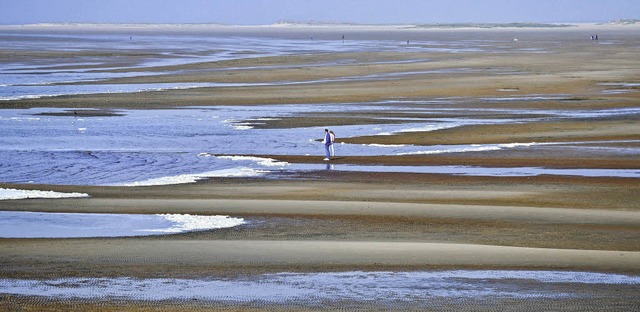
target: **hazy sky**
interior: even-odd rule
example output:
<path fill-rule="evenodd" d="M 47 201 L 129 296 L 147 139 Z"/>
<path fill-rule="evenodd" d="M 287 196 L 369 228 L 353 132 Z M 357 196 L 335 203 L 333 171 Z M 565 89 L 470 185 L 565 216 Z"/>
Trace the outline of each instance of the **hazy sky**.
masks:
<path fill-rule="evenodd" d="M 215 23 L 240 25 L 271 24 L 282 20 L 295 21 L 350 22 L 357 23 L 436 23 L 471 22 L 601 22 L 625 18 L 640 18 L 640 0 L 0 0 L 0 24 L 16 24 L 68 22 L 123 23 Z"/>

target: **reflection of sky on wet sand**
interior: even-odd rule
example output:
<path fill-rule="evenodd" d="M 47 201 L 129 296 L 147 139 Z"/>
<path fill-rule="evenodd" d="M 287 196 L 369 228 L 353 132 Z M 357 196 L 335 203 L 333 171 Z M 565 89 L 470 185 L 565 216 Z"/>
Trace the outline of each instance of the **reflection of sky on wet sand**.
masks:
<path fill-rule="evenodd" d="M 71 53 L 52 58 L 34 55 L 27 61 L 10 59 L 0 63 L 0 100 L 56 96 L 68 94 L 85 94 L 127 92 L 136 92 L 182 88 L 221 87 L 321 83 L 360 80 L 388 80 L 410 75 L 451 74 L 476 72 L 480 70 L 467 68 L 447 68 L 424 71 L 395 72 L 309 81 L 273 81 L 254 84 L 250 83 L 225 84 L 221 83 L 174 83 L 102 85 L 93 84 L 115 78 L 140 77 L 156 75 L 201 73 L 203 69 L 175 68 L 180 66 L 224 61 L 289 55 L 308 56 L 336 53 L 335 60 L 313 60 L 289 66 L 272 65 L 268 64 L 243 66 L 218 64 L 206 67 L 206 71 L 270 69 L 306 66 L 316 67 L 348 65 L 406 64 L 431 61 L 420 54 L 408 59 L 391 60 L 379 59 L 358 60 L 339 54 L 351 52 L 414 52 L 463 53 L 476 52 L 497 53 L 504 51 L 531 53 L 539 53 L 540 48 L 529 51 L 507 45 L 498 40 L 463 40 L 444 37 L 439 40 L 414 40 L 411 45 L 406 45 L 403 40 L 393 40 L 387 34 L 379 38 L 365 36 L 348 40 L 296 38 L 272 30 L 271 33 L 250 33 L 231 35 L 220 33 L 200 33 L 196 35 L 188 33 L 169 34 L 151 31 L 133 36 L 126 36 L 118 33 L 98 32 L 93 33 L 61 32 L 26 33 L 7 31 L 0 33 L 0 42 L 4 49 Z M 518 73 L 507 69 L 488 69 L 482 71 L 489 75 L 512 74 Z M 104 51 L 110 52 L 105 57 Z"/>
<path fill-rule="evenodd" d="M 623 177 L 640 178 L 640 169 L 555 169 L 536 167 L 511 167 L 507 168 L 493 167 L 455 166 L 374 166 L 350 165 L 327 165 L 327 170 L 353 171 L 374 172 L 416 173 L 426 173 L 477 176 L 498 176 L 511 177 L 526 176 L 549 175 L 579 176 L 590 177 Z M 309 170 L 309 165 L 305 165 L 305 169 Z M 295 168 L 297 166 L 291 165 Z"/>
<path fill-rule="evenodd" d="M 201 107 L 159 110 L 118 110 L 119 116 L 82 117 L 42 115 L 46 113 L 66 112 L 66 109 L 0 109 L 0 129 L 4 135 L 0 138 L 0 180 L 4 182 L 53 184 L 107 185 L 154 181 L 159 184 L 192 182 L 197 179 L 213 176 L 250 176 L 273 170 L 324 170 L 326 165 L 267 164 L 263 161 L 249 158 L 211 157 L 221 155 L 322 155 L 321 139 L 324 127 L 277 129 L 255 129 L 250 124 L 261 119 L 275 119 L 302 114 L 326 113 L 347 114 L 351 111 L 383 112 L 391 107 L 412 112 L 411 108 L 396 107 L 394 103 L 335 104 L 216 107 Z M 487 144 L 418 146 L 412 145 L 336 144 L 337 156 L 420 155 L 527 149 L 543 146 L 558 149 L 589 150 L 599 149 L 606 153 L 640 154 L 640 149 L 632 146 L 616 147 L 611 143 L 636 143 L 627 141 L 606 141 L 587 144 L 583 142 Z M 426 131 L 478 124 L 496 124 L 513 122 L 513 119 L 429 118 L 404 120 L 393 117 L 395 123 L 385 123 L 370 125 L 348 125 L 332 127 L 338 138 L 420 131 Z M 336 166 L 335 170 L 350 170 L 418 172 L 448 172 L 454 174 L 500 175 L 518 171 L 517 175 L 553 174 L 621 176 L 638 176 L 637 171 L 598 170 L 570 171 L 539 168 L 497 169 L 454 167 L 426 167 Z M 633 115 L 638 114 L 638 109 L 613 109 L 594 111 L 560 111 L 544 110 L 542 114 L 561 119 L 574 116 L 586 118 Z M 521 116 L 518 121 L 539 121 L 538 110 L 513 111 Z M 419 106 L 418 111 L 430 111 L 428 104 Z M 509 109 L 500 112 L 509 115 Z"/>
<path fill-rule="evenodd" d="M 148 300 L 203 300 L 211 302 L 259 302 L 263 304 L 284 304 L 303 303 L 311 305 L 329 301 L 335 301 L 392 305 L 397 304 L 410 304 L 416 306 L 428 306 L 435 299 L 463 300 L 483 298 L 512 299 L 528 299 L 541 298 L 552 299 L 585 297 L 585 289 L 580 285 L 600 285 L 604 287 L 617 287 L 629 292 L 640 283 L 640 278 L 636 276 L 582 272 L 542 271 L 468 271 L 377 272 L 305 273 L 283 273 L 241 277 L 230 279 L 172 279 L 168 278 L 148 279 L 122 278 L 68 278 L 39 280 L 0 279 L 0 285 L 3 293 L 29 296 L 33 295 L 58 298 Z M 561 292 L 555 285 L 563 285 Z"/>
<path fill-rule="evenodd" d="M 64 213 L 0 211 L 0 237 L 7 238 L 59 238 L 82 237 L 115 237 L 156 235 L 171 234 L 234 227 L 244 223 L 243 218 L 233 218 L 226 216 L 207 216 L 183 214 L 116 214 L 94 213 Z"/>
<path fill-rule="evenodd" d="M 215 176 L 255 176 L 279 170 L 325 170 L 326 164 L 295 165 L 291 164 L 266 165 L 263 160 L 216 157 L 222 155 L 322 155 L 321 137 L 323 127 L 330 127 L 340 138 L 430 131 L 472 125 L 523 122 L 569 118 L 598 118 L 639 115 L 640 109 L 628 108 L 601 110 L 538 110 L 526 108 L 526 102 L 575 100 L 571 94 L 515 94 L 508 88 L 498 90 L 504 97 L 469 98 L 399 99 L 366 103 L 340 103 L 231 107 L 222 106 L 156 110 L 118 110 L 122 116 L 77 117 L 42 115 L 48 113 L 64 113 L 65 109 L 0 109 L 0 181 L 22 183 L 134 185 L 184 183 Z M 201 73 L 205 71 L 271 69 L 305 66 L 404 64 L 434 61 L 419 52 L 466 53 L 538 53 L 551 51 L 559 42 L 554 41 L 513 43 L 508 35 L 490 39 L 468 40 L 467 36 L 429 33 L 424 35 L 415 34 L 408 45 L 404 33 L 366 32 L 347 36 L 347 40 L 338 40 L 342 34 L 324 32 L 312 39 L 305 34 L 290 29 L 229 33 L 164 33 L 149 28 L 133 35 L 114 32 L 39 32 L 1 31 L 0 35 L 1 49 L 46 52 L 28 57 L 0 61 L 0 99 L 28 98 L 69 94 L 137 92 L 176 89 L 309 84 L 363 80 L 391 80 L 411 76 L 474 74 L 491 75 L 520 74 L 510 67 L 486 68 L 447 67 L 430 70 L 404 70 L 315 80 L 273 81 L 253 83 L 158 83 L 124 84 L 108 83 L 111 78 L 144 77 L 155 75 Z M 536 142 L 515 142 L 510 144 L 435 145 L 431 146 L 338 144 L 336 148 L 338 156 L 418 155 L 528 149 L 542 145 Z M 587 170 L 580 173 L 539 168 L 489 169 L 466 167 L 394 167 L 333 165 L 328 169 L 351 170 L 429 172 L 446 172 L 450 174 L 591 174 L 621 176 L 637 176 L 637 172 Z M 371 112 L 380 120 L 379 124 L 331 126 L 307 128 L 256 129 L 259 123 L 281 118 L 330 114 L 347 118 L 354 112 Z M 639 148 L 628 146 L 624 148 L 610 145 L 588 146 L 579 141 L 547 145 L 557 149 L 593 150 L 598 148 L 607 153 L 640 154 Z M 493 103 L 525 103 L 520 109 L 473 109 L 456 107 L 472 102 Z M 606 83 L 599 86 L 612 92 L 637 89 L 637 81 Z M 356 60 L 353 54 L 340 52 L 409 52 L 396 59 L 374 54 Z M 302 57 L 286 65 L 268 61 L 268 57 L 285 55 Z M 264 57 L 265 63 L 251 62 L 247 68 L 240 62 L 206 63 Z M 55 58 L 45 56 L 49 52 L 59 52 Z M 329 53 L 336 58 L 320 57 Z M 392 111 L 400 114 L 384 116 Z M 406 113 L 412 118 L 401 118 Z"/>

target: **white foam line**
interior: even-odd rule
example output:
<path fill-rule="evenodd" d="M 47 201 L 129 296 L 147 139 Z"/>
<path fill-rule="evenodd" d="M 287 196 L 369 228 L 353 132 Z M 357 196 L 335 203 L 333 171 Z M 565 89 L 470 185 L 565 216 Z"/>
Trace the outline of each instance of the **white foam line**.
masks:
<path fill-rule="evenodd" d="M 384 132 L 376 134 L 376 135 L 380 136 L 384 136 L 393 135 L 399 133 L 420 132 L 426 132 L 442 130 L 452 128 L 459 127 L 459 125 L 443 125 L 445 126 L 440 125 L 436 126 L 437 125 L 428 125 L 418 128 L 413 128 L 403 129 L 395 131 L 389 132 Z"/>
<path fill-rule="evenodd" d="M 200 180 L 217 177 L 254 177 L 261 176 L 267 172 L 243 167 L 237 167 L 239 168 L 234 168 L 211 171 L 197 174 L 187 174 L 154 178 L 141 181 L 115 185 L 118 186 L 128 186 L 132 187 L 139 186 L 149 186 L 166 185 L 181 184 L 194 183 Z"/>
<path fill-rule="evenodd" d="M 22 199 L 37 198 L 76 198 L 89 197 L 89 195 L 84 193 L 64 193 L 51 191 L 31 190 L 10 189 L 0 188 L 0 200 Z"/>
<path fill-rule="evenodd" d="M 158 215 L 174 223 L 173 227 L 168 229 L 150 230 L 141 230 L 143 231 L 173 233 L 177 233 L 215 229 L 234 227 L 245 223 L 243 218 L 232 218 L 226 215 L 210 216 L 183 214 L 160 214 Z"/>
<path fill-rule="evenodd" d="M 408 145 L 402 144 L 366 144 L 365 146 L 377 147 L 388 148 L 394 148 L 405 147 Z M 343 141 L 342 143 L 344 143 Z"/>
<path fill-rule="evenodd" d="M 535 101 L 556 100 L 568 100 L 571 98 L 567 96 L 557 95 L 559 96 L 542 96 L 530 95 L 532 96 L 512 97 L 492 97 L 480 98 L 480 100 L 487 101 Z"/>
<path fill-rule="evenodd" d="M 541 143 L 532 142 L 528 143 L 512 143 L 500 144 L 478 145 L 472 145 L 469 147 L 431 150 L 401 153 L 395 154 L 399 156 L 408 155 L 430 155 L 435 154 L 456 153 L 473 152 L 490 151 L 494 151 L 509 148 L 528 147 L 538 145 L 544 145 L 547 143 Z"/>
<path fill-rule="evenodd" d="M 501 148 L 497 146 L 484 146 L 480 147 L 475 147 L 456 149 L 445 149 L 433 150 L 421 151 L 401 153 L 395 154 L 399 156 L 414 155 L 431 155 L 436 154 L 457 153 L 472 152 L 500 150 Z"/>
<path fill-rule="evenodd" d="M 254 127 L 248 124 L 237 124 L 233 126 L 234 129 L 242 131 L 246 130 L 250 130 L 254 128 Z"/>
<path fill-rule="evenodd" d="M 226 155 L 222 156 L 213 156 L 220 159 L 227 159 L 235 161 L 249 161 L 257 163 L 259 165 L 267 167 L 283 167 L 289 165 L 289 163 L 275 160 L 276 159 L 251 156 L 235 156 Z M 208 154 L 200 154 L 204 156 Z"/>

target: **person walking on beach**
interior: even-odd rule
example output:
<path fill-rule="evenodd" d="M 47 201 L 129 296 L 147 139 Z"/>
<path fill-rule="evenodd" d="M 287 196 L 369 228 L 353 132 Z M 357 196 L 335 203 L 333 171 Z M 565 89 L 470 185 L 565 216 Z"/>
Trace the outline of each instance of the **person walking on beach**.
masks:
<path fill-rule="evenodd" d="M 325 129 L 325 136 L 323 142 L 325 146 L 325 150 L 326 156 L 324 160 L 325 161 L 329 161 L 331 156 L 331 151 L 330 151 L 332 143 L 330 134 L 328 129 Z"/>
<path fill-rule="evenodd" d="M 331 141 L 330 150 L 330 155 L 332 158 L 335 157 L 334 142 L 335 144 L 335 133 L 331 130 L 330 132 L 329 130 L 330 136 L 330 143 Z"/>

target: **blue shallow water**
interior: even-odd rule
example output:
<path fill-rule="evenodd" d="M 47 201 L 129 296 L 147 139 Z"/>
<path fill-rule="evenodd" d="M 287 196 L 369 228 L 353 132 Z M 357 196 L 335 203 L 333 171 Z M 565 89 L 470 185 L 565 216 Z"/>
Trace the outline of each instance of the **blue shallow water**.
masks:
<path fill-rule="evenodd" d="M 19 58 L 0 61 L 0 100 L 29 98 L 70 94 L 109 93 L 120 92 L 138 92 L 147 90 L 210 86 L 215 84 L 190 83 L 134 85 L 93 85 L 88 83 L 112 78 L 131 77 L 175 73 L 168 66 L 249 58 L 299 54 L 320 54 L 330 52 L 378 51 L 405 49 L 397 42 L 390 44 L 374 40 L 354 40 L 345 42 L 332 40 L 287 39 L 254 35 L 250 36 L 206 35 L 152 33 L 138 34 L 131 36 L 118 33 L 99 32 L 90 34 L 68 32 L 31 34 L 18 31 L 0 31 L 0 49 L 12 51 L 33 50 L 39 51 L 72 52 L 77 54 L 52 57 L 41 57 L 33 56 L 27 61 Z M 335 62 L 352 62 L 347 59 Z M 110 56 L 110 51 L 117 51 Z M 332 62 L 323 65 L 336 64 Z M 64 85 L 71 82 L 75 84 Z"/>
<path fill-rule="evenodd" d="M 64 109 L 0 109 L 0 178 L 0 182 L 26 183 L 92 185 L 120 185 L 160 178 L 187 175 L 212 176 L 218 171 L 233 170 L 254 173 L 265 170 L 334 170 L 420 172 L 487 175 L 520 175 L 557 174 L 640 177 L 640 170 L 576 171 L 548 170 L 541 168 L 503 168 L 427 167 L 386 167 L 313 164 L 303 165 L 263 163 L 259 160 L 214 157 L 221 154 L 232 155 L 254 154 L 259 155 L 318 155 L 320 160 L 323 154 L 323 146 L 319 141 L 323 135 L 323 127 L 284 129 L 253 129 L 242 122 L 249 119 L 274 118 L 301 113 L 344 111 L 363 109 L 372 110 L 385 110 L 385 105 L 364 104 L 349 106 L 335 104 L 317 105 L 230 107 L 206 107 L 160 110 L 119 110 L 120 116 L 98 117 L 48 116 L 40 113 L 61 113 Z M 529 148 L 537 144 L 526 143 L 522 144 L 502 144 L 436 146 L 336 144 L 337 155 L 353 156 L 449 153 L 517 148 Z M 342 137 L 420 130 L 424 131 L 469 124 L 509 122 L 501 120 L 439 119 L 441 120 L 409 121 L 399 124 L 360 125 L 332 127 Z M 572 148 L 588 148 L 592 147 L 573 144 Z M 638 153 L 638 149 L 628 149 L 623 152 Z"/>
<path fill-rule="evenodd" d="M 0 109 L 0 182 L 93 185 L 115 185 L 167 183 L 183 183 L 210 176 L 229 175 L 255 175 L 265 171 L 296 170 L 338 170 L 424 172 L 454 174 L 506 175 L 567 174 L 639 177 L 640 170 L 622 171 L 618 170 L 570 172 L 537 168 L 394 167 L 325 165 L 321 163 L 301 165 L 275 164 L 253 159 L 221 158 L 214 155 L 317 155 L 322 160 L 324 153 L 321 140 L 324 127 L 262 130 L 253 129 L 247 121 L 296 115 L 335 114 L 342 116 L 362 110 L 379 112 L 409 110 L 413 113 L 445 115 L 449 112 L 459 113 L 453 104 L 466 101 L 536 101 L 563 100 L 572 96 L 535 94 L 515 97 L 505 93 L 506 97 L 477 99 L 449 98 L 420 101 L 399 99 L 369 103 L 216 107 L 204 107 L 160 110 L 123 110 L 113 117 L 46 116 L 41 113 L 61 113 L 63 109 L 44 108 L 32 109 Z M 282 33 L 239 35 L 139 32 L 132 35 L 115 32 L 25 32 L 0 30 L 0 50 L 17 51 L 14 59 L 0 60 L 0 101 L 9 99 L 91 93 L 138 92 L 153 90 L 230 86 L 241 88 L 252 83 L 221 84 L 209 83 L 90 84 L 112 78 L 176 73 L 172 65 L 283 55 L 307 55 L 311 66 L 319 67 L 340 64 L 360 64 L 429 62 L 424 53 L 416 54 L 414 59 L 391 61 L 384 59 L 354 60 L 345 55 L 335 60 L 315 60 L 312 56 L 332 52 L 392 51 L 439 52 L 449 53 L 519 51 L 517 47 L 503 41 L 450 39 L 416 38 L 407 46 L 404 38 L 382 36 L 344 40 L 311 38 L 301 33 Z M 534 121 L 547 114 L 551 118 L 592 118 L 640 114 L 639 108 L 591 111 L 561 111 L 531 110 L 526 107 L 518 110 L 485 110 L 489 114 L 517 114 L 525 117 L 517 119 L 427 118 L 405 119 L 388 117 L 394 124 L 330 126 L 340 138 L 365 135 L 381 135 L 407 131 L 429 131 L 467 125 Z M 340 144 L 336 146 L 336 155 L 355 156 L 454 153 L 536 147 L 530 141 L 512 145 L 489 144 L 479 145 L 395 146 Z M 426 72 L 397 72 L 313 81 L 275 81 L 262 84 L 299 84 L 357 80 L 391 80 L 404 75 L 463 74 L 471 69 L 455 67 Z M 633 147 L 622 148 L 585 145 L 578 141 L 552 147 L 579 149 L 609 148 L 612 153 L 640 154 L 640 149 Z M 21 57 L 19 51 L 60 51 L 55 58 L 34 54 L 28 58 Z M 499 75 L 509 68 L 487 69 L 486 74 Z M 211 70 L 234 70 L 221 64 Z M 530 53 L 547 51 L 543 45 Z"/>
<path fill-rule="evenodd" d="M 639 276 L 585 272 L 542 271 L 485 271 L 462 270 L 456 271 L 378 272 L 283 273 L 231 278 L 183 279 L 162 278 L 152 279 L 118 278 L 66 278 L 39 280 L 0 279 L 0 293 L 70 299 L 110 299 L 156 301 L 163 300 L 203 300 L 207 302 L 276 304 L 303 306 L 322 306 L 339 302 L 355 304 L 381 305 L 393 310 L 400 310 L 403 305 L 428 308 L 435 300 L 446 299 L 461 304 L 463 300 L 488 298 L 499 299 L 594 299 L 589 287 L 614 287 L 625 294 L 631 293 L 640 283 Z"/>
<path fill-rule="evenodd" d="M 239 161 L 206 156 L 218 154 L 303 154 L 322 155 L 322 144 L 315 140 L 322 138 L 322 128 L 285 129 L 267 130 L 248 129 L 233 122 L 246 119 L 272 117 L 299 112 L 327 111 L 333 109 L 344 109 L 338 105 L 330 106 L 314 106 L 302 105 L 294 107 L 269 106 L 265 107 L 223 107 L 165 110 L 144 110 L 122 111 L 123 116 L 107 117 L 97 117 L 37 116 L 44 112 L 64 112 L 59 109 L 0 110 L 0 130 L 4 133 L 0 140 L 0 182 L 68 184 L 121 184 L 161 177 L 197 173 L 241 167 L 266 169 L 252 161 Z M 388 153 L 398 148 L 390 148 L 356 145 L 339 146 L 341 152 L 353 155 L 372 155 Z M 406 125 L 381 126 L 372 127 L 335 127 L 336 131 L 347 130 L 353 135 L 400 129 Z"/>
<path fill-rule="evenodd" d="M 172 234 L 193 231 L 209 230 L 237 226 L 243 224 L 245 220 L 238 218 L 230 218 L 226 216 L 200 216 L 176 214 L 116 214 L 94 213 L 60 213 L 0 211 L 0 237 L 7 238 L 67 238 L 90 237 L 115 237 Z"/>

